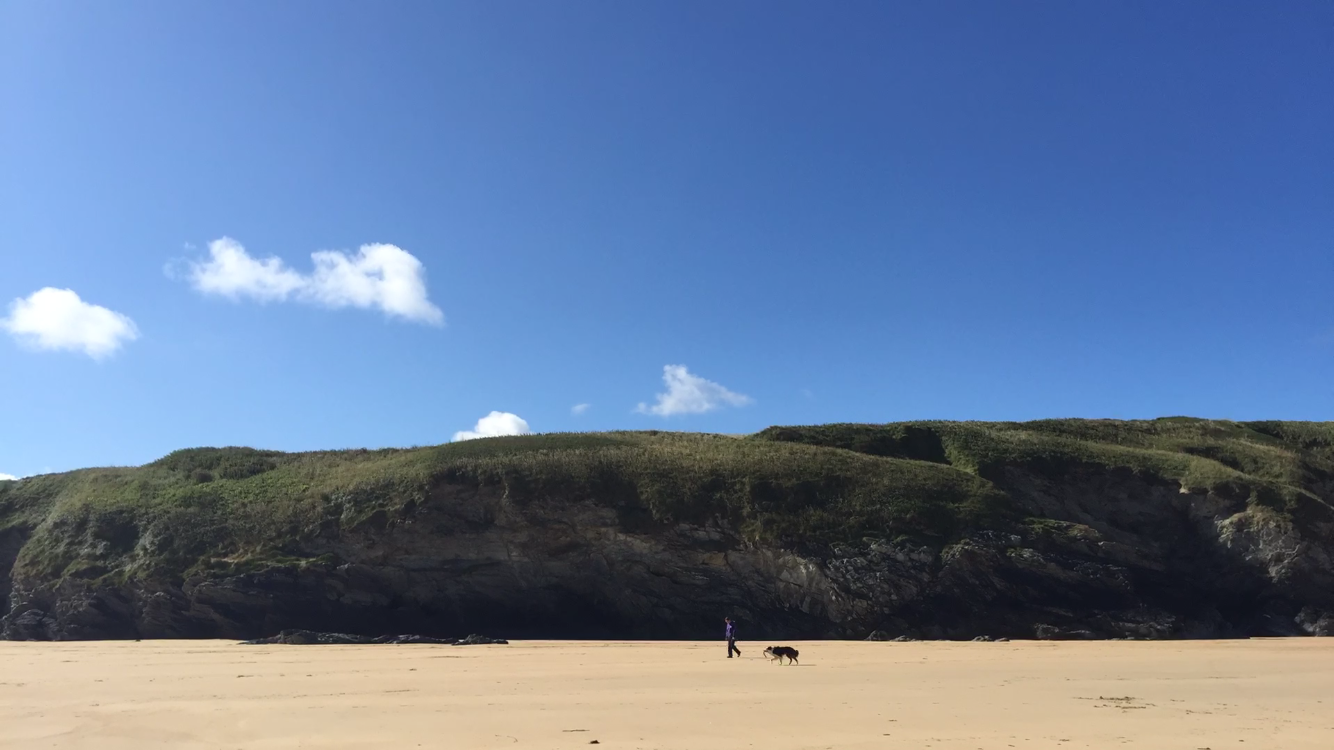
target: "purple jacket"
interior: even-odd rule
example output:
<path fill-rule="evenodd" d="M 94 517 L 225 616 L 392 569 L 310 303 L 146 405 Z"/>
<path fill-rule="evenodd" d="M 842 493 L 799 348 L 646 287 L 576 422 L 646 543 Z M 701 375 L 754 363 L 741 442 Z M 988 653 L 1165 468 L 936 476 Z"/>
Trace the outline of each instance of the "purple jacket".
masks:
<path fill-rule="evenodd" d="M 726 625 L 725 636 L 727 640 L 733 640 L 735 637 L 735 623 L 729 621 Z"/>

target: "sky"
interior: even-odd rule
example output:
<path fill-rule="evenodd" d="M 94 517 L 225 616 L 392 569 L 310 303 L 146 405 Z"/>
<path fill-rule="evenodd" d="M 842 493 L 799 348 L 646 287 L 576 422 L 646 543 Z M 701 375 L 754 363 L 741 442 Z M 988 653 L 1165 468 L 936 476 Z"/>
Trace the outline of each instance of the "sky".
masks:
<path fill-rule="evenodd" d="M 240 445 L 286 450 L 425 445 L 516 432 L 654 429 L 749 433 L 773 424 L 1188 415 L 1235 419 L 1334 420 L 1334 4 L 1327 2 L 702 2 L 256 2 L 199 3 L 0 0 L 0 475 L 22 476 L 87 466 L 138 465 L 185 446 Z"/>

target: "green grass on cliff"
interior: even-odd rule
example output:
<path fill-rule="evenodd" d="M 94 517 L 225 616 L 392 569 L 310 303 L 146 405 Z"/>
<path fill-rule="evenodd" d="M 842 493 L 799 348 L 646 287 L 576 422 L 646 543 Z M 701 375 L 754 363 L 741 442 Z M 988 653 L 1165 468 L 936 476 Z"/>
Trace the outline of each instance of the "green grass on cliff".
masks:
<path fill-rule="evenodd" d="M 1057 420 L 1023 423 L 934 422 L 772 428 L 748 437 L 656 432 L 542 435 L 488 439 L 415 449 L 333 451 L 293 454 L 238 448 L 181 450 L 140 468 L 97 468 L 0 483 L 0 531 L 15 527 L 31 535 L 16 564 L 19 573 L 65 577 L 175 576 L 200 567 L 245 566 L 304 557 L 304 542 L 425 501 L 441 486 L 497 493 L 513 504 L 593 501 L 645 522 L 725 522 L 751 542 L 795 546 L 903 536 L 941 545 L 974 528 L 1008 526 L 1020 520 L 1001 484 L 1009 467 L 1054 476 L 1091 469 L 1127 471 L 1194 490 L 1225 493 L 1282 511 L 1298 522 L 1327 519 L 1334 486 L 1334 424 L 1276 422 L 1239 423 L 1184 419 L 1148 421 Z"/>
<path fill-rule="evenodd" d="M 1045 420 L 1021 423 L 923 422 L 881 425 L 839 424 L 804 427 L 772 427 L 754 436 L 759 439 L 841 448 L 879 456 L 905 458 L 942 463 L 999 482 L 1007 469 L 1018 468 L 1042 475 L 1060 475 L 1079 470 L 1119 470 L 1178 484 L 1182 489 L 1237 497 L 1278 510 L 1303 523 L 1329 518 L 1334 492 L 1334 423 L 1296 422 L 1237 422 L 1175 417 L 1152 420 Z"/>
<path fill-rule="evenodd" d="M 22 525 L 35 527 L 17 565 L 25 572 L 93 578 L 113 574 L 164 574 L 225 560 L 270 559 L 300 555 L 302 541 L 331 528 L 354 528 L 379 510 L 393 511 L 426 500 L 432 489 L 445 485 L 496 490 L 513 503 L 584 501 L 614 506 L 660 523 L 724 521 L 753 541 L 800 545 L 884 535 L 947 539 L 970 527 L 995 523 L 1008 512 L 1005 496 L 982 478 L 944 466 L 918 461 L 887 459 L 813 446 L 700 434 L 646 433 L 562 434 L 488 439 L 418 449 L 287 454 L 238 448 L 184 450 L 139 468 L 91 469 L 32 478 L 0 488 L 0 527 Z"/>

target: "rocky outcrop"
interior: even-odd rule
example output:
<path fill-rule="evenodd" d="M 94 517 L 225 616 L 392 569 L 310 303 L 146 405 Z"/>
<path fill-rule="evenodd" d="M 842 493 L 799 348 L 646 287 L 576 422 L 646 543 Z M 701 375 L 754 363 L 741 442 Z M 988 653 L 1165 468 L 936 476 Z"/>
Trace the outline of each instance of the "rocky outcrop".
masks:
<path fill-rule="evenodd" d="M 404 645 L 451 645 L 455 646 L 478 645 L 506 645 L 508 640 L 473 634 L 460 639 L 442 638 L 411 634 L 383 636 L 371 636 L 332 632 L 320 632 L 297 629 L 287 629 L 274 636 L 243 641 L 242 645 Z"/>
<path fill-rule="evenodd" d="M 287 557 L 241 572 L 220 565 L 179 576 L 90 574 L 47 577 L 10 573 L 22 536 L 0 532 L 0 594 L 8 595 L 2 634 L 11 639 L 164 638 L 262 638 L 290 629 L 369 635 L 410 632 L 436 637 L 479 631 L 509 637 L 716 638 L 725 614 L 740 621 L 743 638 L 1041 638 L 1054 639 L 1216 637 L 1334 633 L 1334 532 L 1324 522 L 1299 530 L 1284 516 L 1225 493 L 1197 491 L 1137 473 L 1087 467 L 1046 474 L 1008 466 L 990 476 L 1031 518 L 998 528 L 969 530 L 946 546 L 875 538 L 817 547 L 753 544 L 727 522 L 657 523 L 587 497 L 548 497 L 519 504 L 497 487 L 442 480 L 421 500 L 392 513 L 381 511 L 347 527 L 335 522 L 292 544 Z"/>
<path fill-rule="evenodd" d="M 21 549 L 29 536 L 29 531 L 21 526 L 7 529 L 0 529 L 0 612 L 9 612 L 9 600 L 12 584 L 12 569 Z"/>

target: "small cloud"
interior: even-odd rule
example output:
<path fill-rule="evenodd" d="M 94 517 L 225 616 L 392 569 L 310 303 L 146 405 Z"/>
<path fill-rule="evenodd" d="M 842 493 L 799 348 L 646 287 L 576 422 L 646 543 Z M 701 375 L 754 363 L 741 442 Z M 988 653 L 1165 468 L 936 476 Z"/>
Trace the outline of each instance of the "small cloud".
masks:
<path fill-rule="evenodd" d="M 138 338 L 138 329 L 129 317 L 106 308 L 84 302 L 73 290 L 46 287 L 27 297 L 14 300 L 10 307 L 10 315 L 0 320 L 0 327 L 6 330 L 21 343 L 34 349 L 80 351 L 95 359 L 106 357 L 113 353 L 127 342 Z"/>
<path fill-rule="evenodd" d="M 580 403 L 571 407 L 571 414 L 576 416 L 584 414 L 591 408 L 591 404 L 585 403 Z"/>
<path fill-rule="evenodd" d="M 531 434 L 530 424 L 515 414 L 497 411 L 492 411 L 486 416 L 478 420 L 473 430 L 456 432 L 453 438 L 454 442 L 491 437 Z"/>
<path fill-rule="evenodd" d="M 709 412 L 725 406 L 743 406 L 754 402 L 749 396 L 733 392 L 719 384 L 689 373 L 685 365 L 666 365 L 664 369 L 663 379 L 668 392 L 656 394 L 657 403 L 652 406 L 642 403 L 637 405 L 635 412 L 667 417 L 679 414 L 693 414 Z"/>
<path fill-rule="evenodd" d="M 424 265 L 414 256 L 392 244 L 363 244 L 355 255 L 338 251 L 321 251 L 310 254 L 315 268 L 309 275 L 287 267 L 278 257 L 259 259 L 250 256 L 240 242 L 224 237 L 209 243 L 209 260 L 190 262 L 185 275 L 197 292 L 238 300 L 247 298 L 262 302 L 296 301 L 335 309 L 349 307 L 380 310 L 389 316 L 434 325 L 444 324 L 443 312 L 428 300 Z M 166 270 L 169 276 L 181 276 L 181 270 L 169 265 Z"/>
<path fill-rule="evenodd" d="M 813 399 L 814 395 L 812 391 L 808 388 L 801 388 L 800 391 L 801 395 L 808 399 Z"/>
<path fill-rule="evenodd" d="M 307 285 L 307 280 L 295 271 L 287 268 L 282 260 L 276 257 L 259 260 L 250 256 L 241 244 L 230 238 L 224 237 L 209 243 L 210 260 L 203 262 L 192 262 L 187 276 L 196 290 L 202 293 L 223 296 L 235 300 L 247 297 L 263 302 L 284 300 Z"/>
<path fill-rule="evenodd" d="M 16 476 L 4 473 L 0 473 L 0 481 L 15 481 L 19 478 Z"/>

